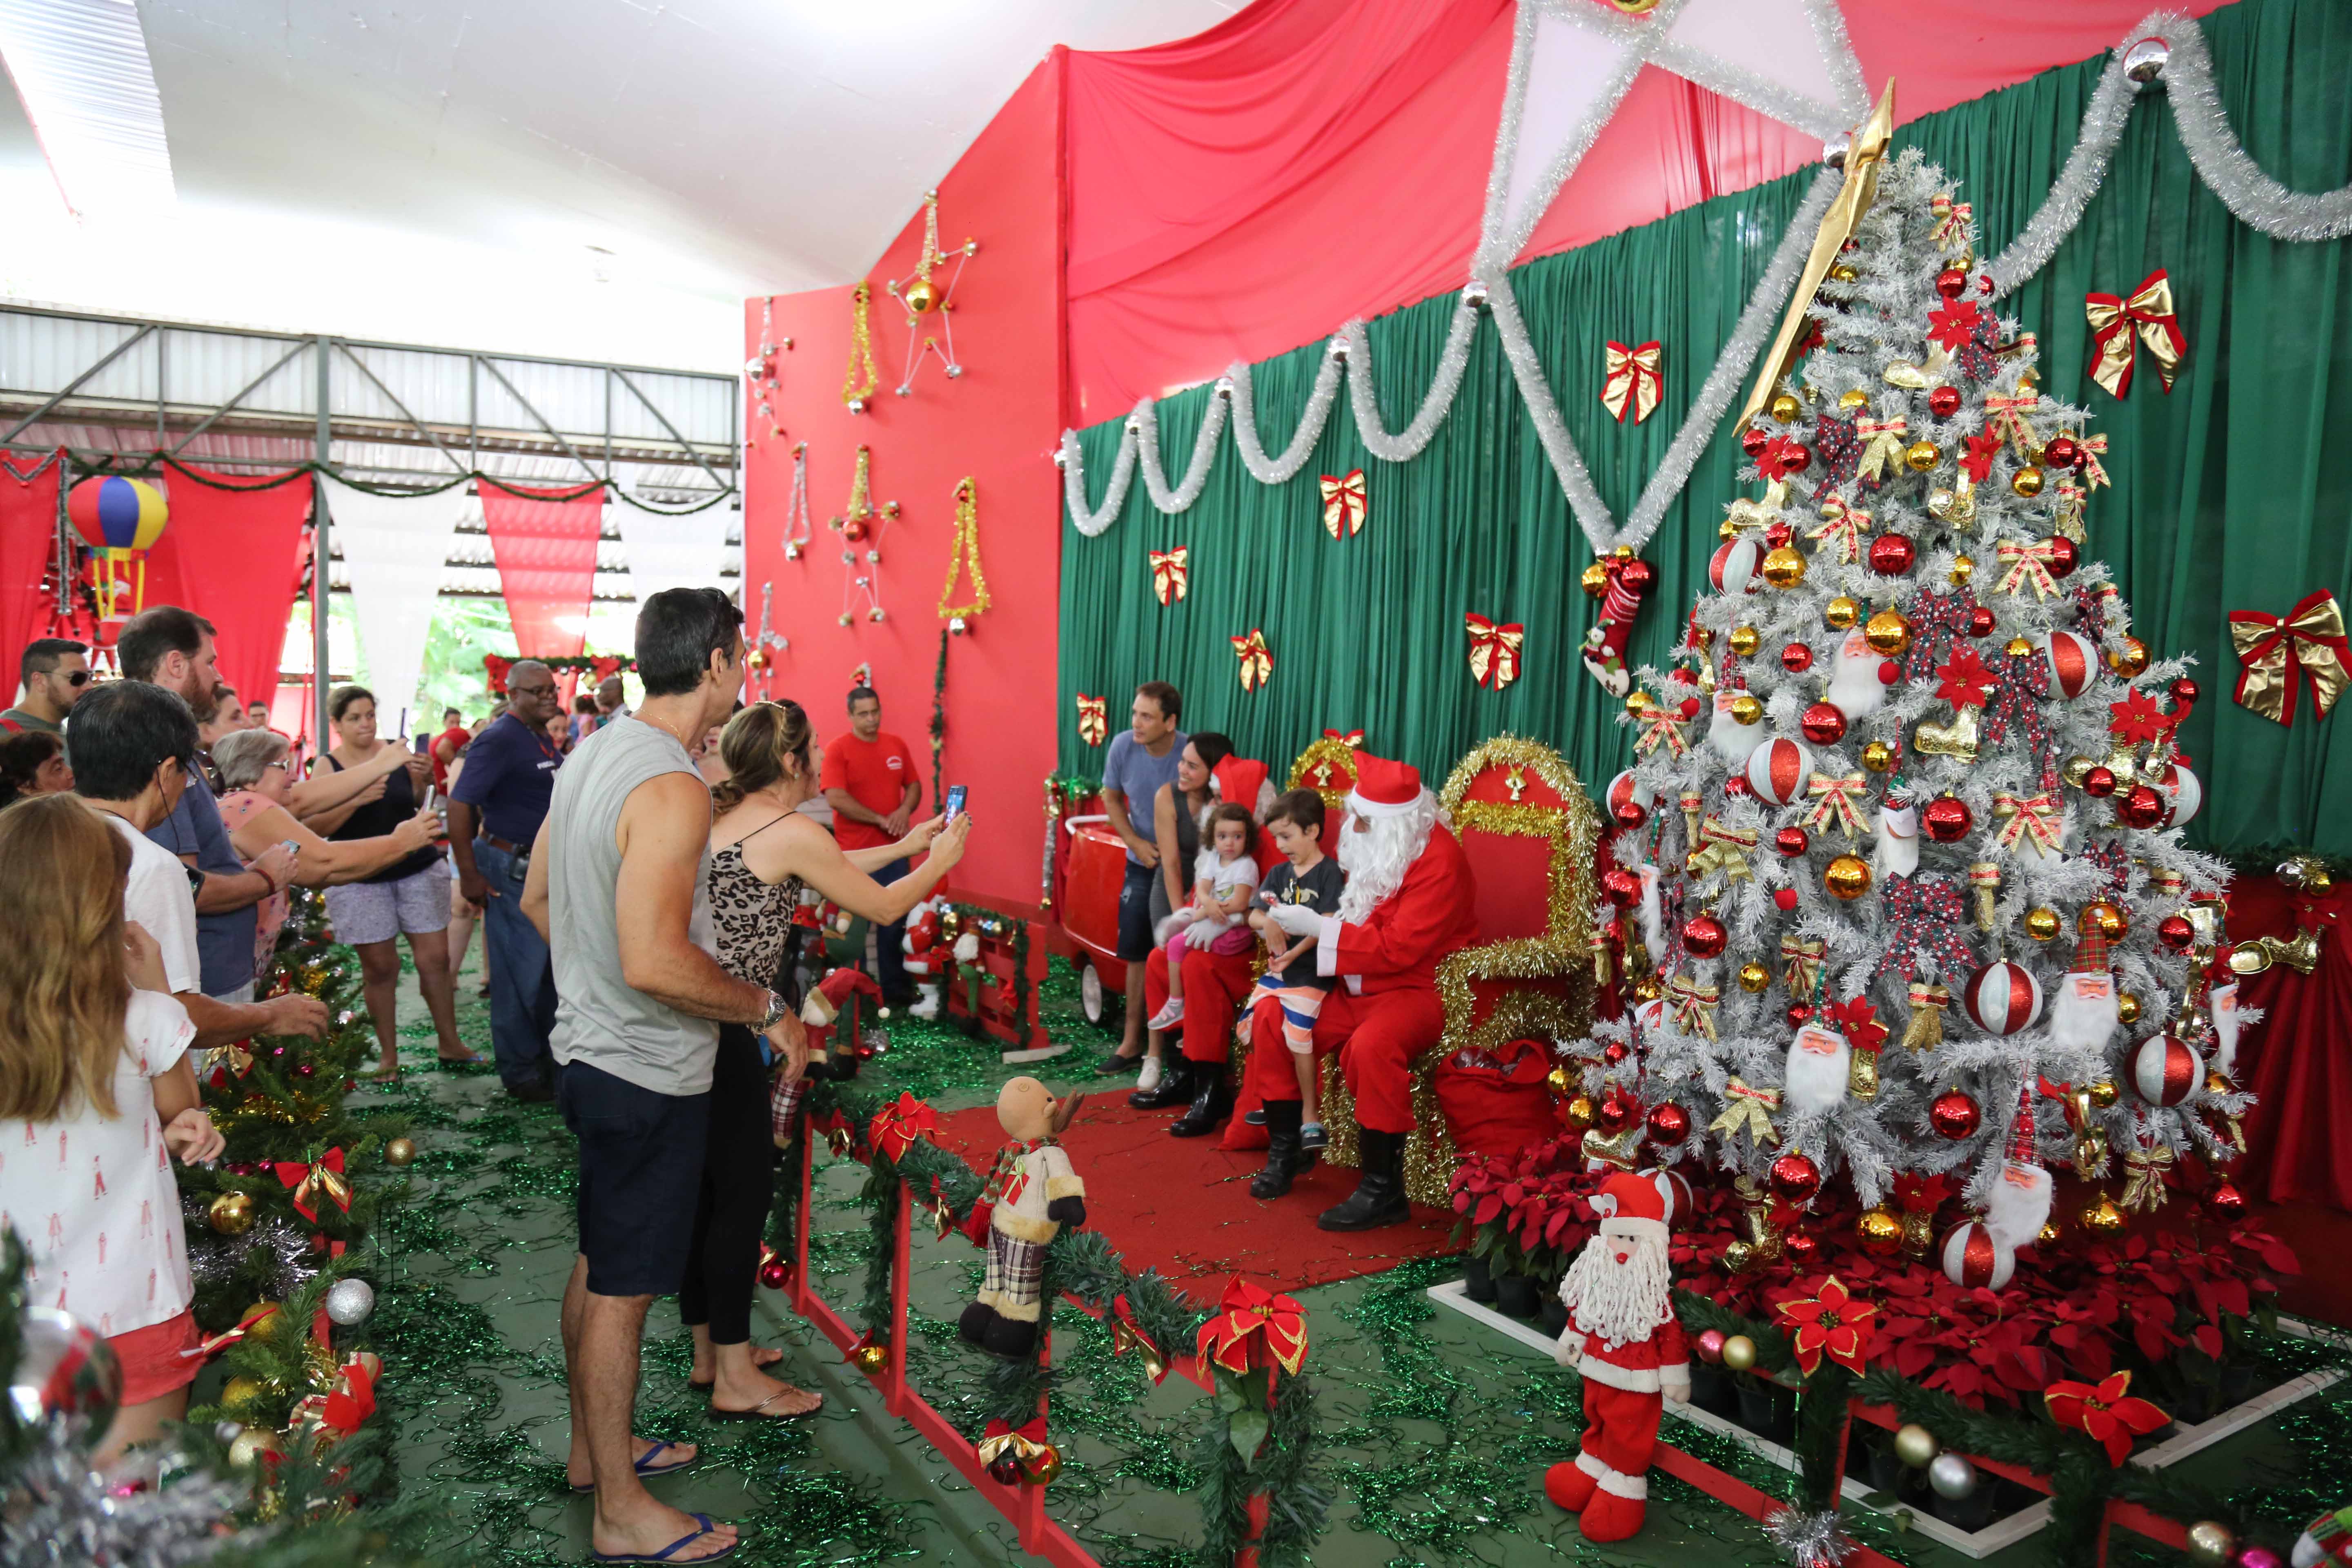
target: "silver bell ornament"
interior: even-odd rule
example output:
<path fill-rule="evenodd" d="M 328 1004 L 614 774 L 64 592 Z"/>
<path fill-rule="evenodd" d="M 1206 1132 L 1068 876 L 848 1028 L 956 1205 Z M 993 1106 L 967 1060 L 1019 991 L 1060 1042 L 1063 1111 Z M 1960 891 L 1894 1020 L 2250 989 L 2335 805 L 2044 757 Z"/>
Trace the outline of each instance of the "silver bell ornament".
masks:
<path fill-rule="evenodd" d="M 2127 78 L 2136 83 L 2146 85 L 2158 81 L 2168 61 L 2171 47 L 2167 39 L 2159 36 L 2151 36 L 2136 41 L 2124 53 L 2124 71 Z"/>
<path fill-rule="evenodd" d="M 355 1326 L 364 1321 L 372 1313 L 374 1304 L 373 1289 L 363 1279 L 347 1278 L 339 1280 L 328 1289 L 324 1300 L 324 1309 L 332 1322 L 344 1327 Z"/>
<path fill-rule="evenodd" d="M 1962 1500 L 1972 1494 L 1978 1484 L 1978 1474 L 1972 1466 L 1958 1454 L 1941 1453 L 1929 1464 L 1927 1473 L 1930 1486 L 1937 1494 L 1948 1500 Z"/>

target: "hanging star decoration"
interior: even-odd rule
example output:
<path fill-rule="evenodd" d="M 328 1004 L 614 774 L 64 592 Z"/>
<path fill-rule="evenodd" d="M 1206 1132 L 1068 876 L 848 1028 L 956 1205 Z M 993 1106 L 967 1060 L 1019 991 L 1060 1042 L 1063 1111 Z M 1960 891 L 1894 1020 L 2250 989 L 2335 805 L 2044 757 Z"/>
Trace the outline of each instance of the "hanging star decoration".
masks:
<path fill-rule="evenodd" d="M 1343 477 L 1319 476 L 1323 524 L 1334 541 L 1353 537 L 1365 524 L 1368 514 L 1368 499 L 1364 471 L 1357 468 Z"/>
<path fill-rule="evenodd" d="M 2135 1436 L 2158 1430 L 2171 1420 L 2168 1415 L 2148 1401 L 2128 1396 L 2132 1373 L 2125 1369 L 2113 1373 L 2095 1386 L 2073 1381 L 2055 1381 L 2044 1390 L 2045 1404 L 2058 1425 L 2084 1433 L 2104 1447 L 2113 1468 L 2121 1466 L 2129 1454 Z"/>
<path fill-rule="evenodd" d="M 1148 552 L 1153 588 L 1159 603 L 1165 607 L 1186 597 L 1188 589 L 1189 569 L 1189 546 L 1178 545 L 1166 552 L 1154 551 Z"/>
<path fill-rule="evenodd" d="M 1261 688 L 1270 677 L 1273 667 L 1273 659 L 1261 630 L 1254 627 L 1247 635 L 1229 637 L 1239 660 L 1239 679 L 1244 692 L 1254 692 Z"/>
<path fill-rule="evenodd" d="M 1792 1348 L 1801 1369 L 1809 1376 L 1817 1371 L 1824 1353 L 1832 1361 L 1856 1373 L 1864 1370 L 1876 1308 L 1855 1300 L 1836 1276 L 1831 1276 L 1822 1286 L 1816 1300 L 1784 1301 L 1776 1308 L 1777 1315 L 1793 1327 Z"/>
<path fill-rule="evenodd" d="M 1090 747 L 1101 747 L 1108 736 L 1107 697 L 1092 697 L 1080 693 L 1076 695 L 1079 733 L 1083 742 Z"/>
<path fill-rule="evenodd" d="M 2155 362 L 2161 387 L 2168 395 L 2173 386 L 2187 346 L 2185 335 L 2179 325 L 2167 272 L 2162 268 L 2152 272 L 2131 295 L 2126 298 L 2095 291 L 2085 296 L 2085 310 L 2094 342 L 2094 356 L 2087 371 L 2092 379 L 2119 400 L 2127 396 L 2133 378 L 2138 346 L 2145 346 Z"/>
<path fill-rule="evenodd" d="M 1465 612 L 1465 627 L 1470 639 L 1468 659 L 1475 684 L 1499 691 L 1513 682 L 1519 674 L 1521 644 L 1525 634 L 1522 623 L 1497 624 L 1474 612 Z"/>
<path fill-rule="evenodd" d="M 1655 339 L 1632 348 L 1613 340 L 1606 342 L 1604 384 L 1600 397 L 1612 416 L 1622 425 L 1629 413 L 1636 425 L 1648 419 L 1662 397 L 1661 343 Z"/>

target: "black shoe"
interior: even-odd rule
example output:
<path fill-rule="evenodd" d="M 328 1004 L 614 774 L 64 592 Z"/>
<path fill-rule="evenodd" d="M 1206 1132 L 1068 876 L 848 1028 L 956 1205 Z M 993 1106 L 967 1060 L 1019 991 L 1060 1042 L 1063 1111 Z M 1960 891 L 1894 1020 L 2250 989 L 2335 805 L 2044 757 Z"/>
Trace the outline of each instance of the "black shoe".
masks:
<path fill-rule="evenodd" d="M 1363 1231 L 1401 1223 L 1410 1219 L 1410 1209 L 1402 1187 L 1402 1161 L 1405 1135 L 1360 1128 L 1359 1137 L 1362 1174 L 1357 1189 L 1348 1199 L 1319 1215 L 1318 1229 L 1338 1232 Z"/>
<path fill-rule="evenodd" d="M 506 1086 L 506 1094 L 518 1100 L 531 1103 L 544 1103 L 552 1101 L 555 1097 L 553 1088 L 542 1080 L 533 1080 L 520 1084 L 509 1084 Z"/>
<path fill-rule="evenodd" d="M 1250 1194 L 1258 1199 L 1273 1199 L 1284 1195 L 1291 1189 L 1296 1175 L 1313 1162 L 1303 1155 L 1300 1142 L 1302 1103 L 1295 1100 L 1272 1100 L 1265 1102 L 1265 1121 L 1270 1139 L 1265 1168 L 1250 1182 Z"/>
<path fill-rule="evenodd" d="M 1145 1056 L 1139 1052 L 1134 1056 L 1124 1056 L 1115 1052 L 1098 1062 L 1094 1071 L 1098 1076 L 1119 1076 L 1139 1071 Z"/>
<path fill-rule="evenodd" d="M 1263 1127 L 1267 1125 L 1267 1117 L 1265 1110 L 1263 1106 L 1245 1114 L 1244 1120 L 1245 1124 L 1254 1127 Z"/>
<path fill-rule="evenodd" d="M 1137 1091 L 1129 1097 L 1128 1105 L 1138 1110 L 1160 1110 L 1189 1106 L 1198 1091 L 1197 1069 L 1188 1059 L 1178 1055 L 1164 1060 L 1161 1082 L 1153 1089 Z"/>
<path fill-rule="evenodd" d="M 1197 1137 L 1212 1134 L 1231 1112 L 1234 1097 L 1221 1068 L 1203 1065 L 1192 1068 L 1197 1089 L 1185 1112 L 1168 1129 L 1171 1135 L 1178 1137 Z"/>

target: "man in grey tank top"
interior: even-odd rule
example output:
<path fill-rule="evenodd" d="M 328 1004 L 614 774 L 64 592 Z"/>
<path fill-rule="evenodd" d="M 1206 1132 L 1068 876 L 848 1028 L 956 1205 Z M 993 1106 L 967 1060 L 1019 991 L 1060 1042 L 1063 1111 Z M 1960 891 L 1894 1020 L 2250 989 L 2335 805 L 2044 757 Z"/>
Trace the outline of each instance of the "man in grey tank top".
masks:
<path fill-rule="evenodd" d="M 685 1273 L 704 1160 L 718 1025 L 729 1021 L 763 1031 L 797 1073 L 807 1058 L 803 1026 L 776 993 L 730 977 L 697 940 L 697 903 L 710 822 L 710 797 L 687 747 L 728 717 L 742 685 L 741 613 L 717 589 L 669 589 L 646 600 L 635 624 L 635 657 L 646 698 L 636 711 L 595 731 L 566 761 L 533 849 L 522 907 L 550 942 L 559 1003 L 551 1047 L 558 1067 L 557 1104 L 578 1141 L 578 1254 L 561 1317 L 573 1420 L 568 1475 L 575 1489 L 595 1489 L 594 1552 L 686 1564 L 731 1552 L 737 1531 L 657 1502 L 642 1479 L 690 1463 L 693 1446 L 653 1442 L 632 1436 L 642 1328 L 652 1297 L 677 1293 Z"/>

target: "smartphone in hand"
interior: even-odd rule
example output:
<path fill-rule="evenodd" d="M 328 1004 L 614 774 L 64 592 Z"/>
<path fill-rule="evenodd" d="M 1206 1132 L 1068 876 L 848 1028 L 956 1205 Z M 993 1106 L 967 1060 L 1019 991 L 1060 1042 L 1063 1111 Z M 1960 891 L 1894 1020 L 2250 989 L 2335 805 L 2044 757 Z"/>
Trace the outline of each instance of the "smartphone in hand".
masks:
<path fill-rule="evenodd" d="M 950 823 L 964 811 L 968 786 L 959 784 L 949 787 L 946 795 L 944 816 L 946 821 Z"/>

